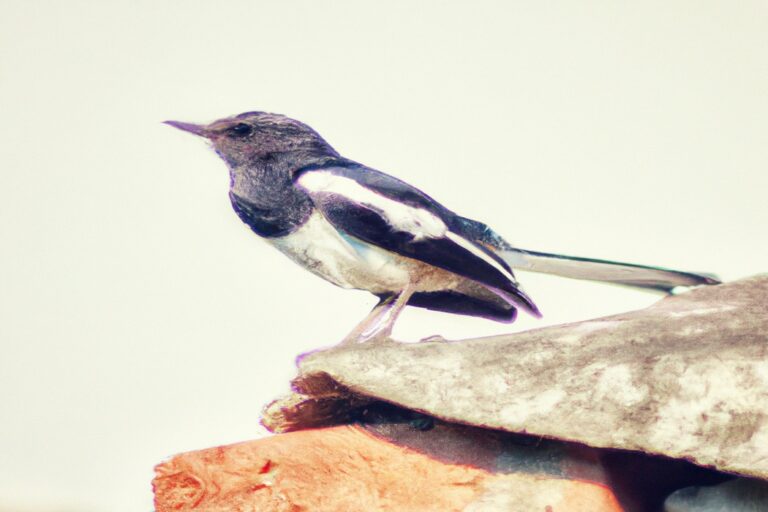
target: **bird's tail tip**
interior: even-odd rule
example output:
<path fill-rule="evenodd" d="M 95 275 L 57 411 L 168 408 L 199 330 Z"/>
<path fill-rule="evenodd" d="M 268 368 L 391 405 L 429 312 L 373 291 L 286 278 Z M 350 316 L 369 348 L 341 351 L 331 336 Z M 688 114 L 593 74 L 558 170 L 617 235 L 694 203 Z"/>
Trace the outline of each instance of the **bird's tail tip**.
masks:
<path fill-rule="evenodd" d="M 721 284 L 721 280 L 715 274 L 680 271 L 671 269 L 611 261 L 515 249 L 500 252 L 501 256 L 511 267 L 526 271 L 547 273 L 575 279 L 598 281 L 640 288 L 651 289 L 668 293 L 674 293 L 676 288 L 688 288 L 696 286 Z"/>

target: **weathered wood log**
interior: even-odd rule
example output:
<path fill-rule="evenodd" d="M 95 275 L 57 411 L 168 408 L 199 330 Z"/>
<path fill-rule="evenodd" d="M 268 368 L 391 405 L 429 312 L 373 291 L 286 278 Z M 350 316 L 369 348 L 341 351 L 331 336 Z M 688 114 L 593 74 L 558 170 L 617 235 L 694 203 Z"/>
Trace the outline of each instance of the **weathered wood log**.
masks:
<path fill-rule="evenodd" d="M 571 324 L 488 338 L 450 342 L 394 343 L 340 347 L 303 356 L 299 364 L 300 375 L 293 382 L 296 393 L 268 406 L 262 422 L 273 431 L 280 432 L 345 423 L 368 402 L 383 401 L 452 422 L 579 442 L 590 446 L 634 450 L 680 458 L 733 473 L 768 478 L 768 277 L 762 276 L 717 286 L 704 287 L 676 296 L 667 297 L 647 309 Z"/>

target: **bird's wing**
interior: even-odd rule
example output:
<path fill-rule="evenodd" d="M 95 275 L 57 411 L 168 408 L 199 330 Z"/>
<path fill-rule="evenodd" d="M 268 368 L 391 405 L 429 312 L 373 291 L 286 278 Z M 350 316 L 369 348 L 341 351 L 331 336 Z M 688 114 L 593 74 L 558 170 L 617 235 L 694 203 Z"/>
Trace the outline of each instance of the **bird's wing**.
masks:
<path fill-rule="evenodd" d="M 454 273 L 483 285 L 517 306 L 535 315 L 540 315 L 535 305 L 520 289 L 509 266 L 493 252 L 465 237 L 454 214 L 422 192 L 402 181 L 373 169 L 356 164 L 303 169 L 294 176 L 295 184 L 307 193 L 317 208 L 336 229 L 345 234 L 395 253 L 415 259 Z"/>

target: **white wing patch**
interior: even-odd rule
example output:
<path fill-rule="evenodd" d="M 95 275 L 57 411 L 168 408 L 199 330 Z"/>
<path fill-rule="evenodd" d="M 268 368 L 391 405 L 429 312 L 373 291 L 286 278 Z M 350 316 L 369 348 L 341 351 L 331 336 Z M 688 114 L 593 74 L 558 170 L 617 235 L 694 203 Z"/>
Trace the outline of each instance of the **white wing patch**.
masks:
<path fill-rule="evenodd" d="M 494 268 L 513 283 L 517 282 L 512 273 L 497 261 L 470 241 L 449 230 L 442 220 L 426 210 L 404 204 L 381 195 L 352 179 L 325 171 L 318 170 L 307 172 L 298 178 L 297 183 L 309 193 L 320 194 L 332 194 L 342 196 L 353 202 L 378 214 L 394 229 L 412 234 L 415 241 L 431 238 L 433 239 L 445 237 Z"/>
<path fill-rule="evenodd" d="M 327 171 L 311 171 L 301 175 L 297 181 L 298 185 L 311 193 L 340 195 L 347 198 L 351 201 L 377 213 L 391 226 L 396 230 L 412 234 L 416 241 L 426 238 L 439 238 L 445 236 L 447 227 L 440 218 L 426 210 L 404 204 L 381 195 L 363 186 L 354 180 L 346 177 L 336 175 Z"/>

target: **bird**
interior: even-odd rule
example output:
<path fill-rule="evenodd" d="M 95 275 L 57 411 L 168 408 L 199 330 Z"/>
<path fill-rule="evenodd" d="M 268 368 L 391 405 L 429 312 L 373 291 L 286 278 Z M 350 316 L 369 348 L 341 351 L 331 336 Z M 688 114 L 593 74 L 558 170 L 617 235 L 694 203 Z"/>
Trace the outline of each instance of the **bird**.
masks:
<path fill-rule="evenodd" d="M 206 139 L 229 169 L 229 199 L 236 214 L 252 231 L 302 267 L 341 288 L 367 290 L 380 299 L 370 313 L 341 340 L 341 344 L 390 341 L 395 322 L 406 305 L 509 323 L 515 321 L 519 309 L 538 318 L 542 313 L 517 280 L 512 268 L 667 292 L 678 288 L 720 283 L 714 275 L 596 259 L 555 254 L 516 248 L 484 223 L 457 214 L 417 188 L 393 176 L 344 157 L 307 124 L 280 114 L 252 111 L 202 124 L 168 120 L 165 124 Z"/>

